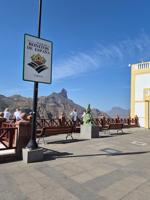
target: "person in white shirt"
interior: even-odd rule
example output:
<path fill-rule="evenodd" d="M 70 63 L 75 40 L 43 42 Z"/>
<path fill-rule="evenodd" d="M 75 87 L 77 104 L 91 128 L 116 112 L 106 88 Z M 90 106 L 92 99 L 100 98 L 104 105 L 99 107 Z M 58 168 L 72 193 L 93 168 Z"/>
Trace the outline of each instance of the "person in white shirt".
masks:
<path fill-rule="evenodd" d="M 4 111 L 4 119 L 5 117 L 7 122 L 8 121 L 10 120 L 11 113 L 9 112 L 9 108 L 6 108 Z"/>
<path fill-rule="evenodd" d="M 70 113 L 71 118 L 73 123 L 74 129 L 75 131 L 76 126 L 77 118 L 78 120 L 78 115 L 76 109 L 72 109 L 74 110 Z"/>
<path fill-rule="evenodd" d="M 14 111 L 14 116 L 16 120 L 17 121 L 18 121 L 22 119 L 21 114 L 21 110 L 20 109 L 16 109 L 15 113 Z"/>
<path fill-rule="evenodd" d="M 81 117 L 81 124 L 83 124 L 83 119 L 86 113 L 86 110 L 84 110 Z"/>

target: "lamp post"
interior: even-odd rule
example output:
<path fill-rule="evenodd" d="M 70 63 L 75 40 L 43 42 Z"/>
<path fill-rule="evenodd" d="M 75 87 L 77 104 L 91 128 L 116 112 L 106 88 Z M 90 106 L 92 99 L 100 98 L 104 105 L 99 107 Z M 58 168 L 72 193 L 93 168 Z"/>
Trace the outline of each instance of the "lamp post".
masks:
<path fill-rule="evenodd" d="M 27 148 L 32 149 L 34 149 L 38 148 L 38 145 L 36 141 L 36 123 L 37 109 L 38 93 L 38 82 L 34 81 L 34 87 L 33 102 L 33 109 L 32 128 L 31 137 L 27 145 Z M 40 38 L 41 32 L 41 22 L 42 6 L 42 0 L 39 0 L 39 4 L 38 19 L 38 38 Z"/>

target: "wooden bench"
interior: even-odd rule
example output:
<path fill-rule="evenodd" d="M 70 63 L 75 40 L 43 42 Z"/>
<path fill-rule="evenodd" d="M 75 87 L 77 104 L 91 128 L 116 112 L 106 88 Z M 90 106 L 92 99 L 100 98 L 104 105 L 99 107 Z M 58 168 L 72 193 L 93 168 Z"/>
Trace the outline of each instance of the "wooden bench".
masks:
<path fill-rule="evenodd" d="M 118 134 L 119 132 L 123 133 L 123 123 L 110 123 L 109 125 L 103 128 L 103 129 L 105 132 L 109 131 L 110 133 L 110 130 L 116 130 Z"/>
<path fill-rule="evenodd" d="M 123 124 L 121 123 L 112 123 L 109 125 L 109 129 L 112 130 L 116 130 L 118 134 L 118 132 L 124 133 L 123 132 Z"/>
<path fill-rule="evenodd" d="M 38 138 L 38 144 L 41 138 L 43 138 L 43 140 L 44 144 L 45 142 L 44 138 L 47 137 L 55 135 L 63 134 L 67 134 L 66 137 L 66 141 L 69 136 L 73 139 L 72 133 L 73 131 L 73 127 L 71 126 L 58 126 L 56 127 L 46 127 L 42 128 L 40 132 L 38 131 L 36 135 Z"/>

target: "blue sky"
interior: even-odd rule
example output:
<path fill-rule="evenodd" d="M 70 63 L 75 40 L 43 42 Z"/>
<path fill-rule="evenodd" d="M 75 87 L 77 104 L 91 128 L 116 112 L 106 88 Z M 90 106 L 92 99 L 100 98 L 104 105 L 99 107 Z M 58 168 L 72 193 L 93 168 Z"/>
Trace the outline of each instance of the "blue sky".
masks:
<path fill-rule="evenodd" d="M 52 75 L 53 77 L 52 84 L 40 84 L 39 89 L 39 96 L 48 95 L 54 92 L 58 92 L 63 88 L 67 89 L 69 98 L 81 105 L 86 107 L 89 102 L 93 108 L 94 107 L 104 111 L 110 110 L 114 105 L 126 108 L 130 108 L 130 69 L 128 66 L 129 63 L 135 63 L 142 59 L 146 60 L 150 60 L 150 11 L 149 13 L 150 4 L 150 0 L 43 0 L 42 22 L 41 33 L 42 38 L 53 41 L 53 70 Z M 33 96 L 33 83 L 27 82 L 22 80 L 23 61 L 23 46 L 24 34 L 27 33 L 37 36 L 38 0 L 1 0 L 0 13 L 0 65 L 1 69 L 0 88 L 0 94 L 8 96 L 19 94 L 23 96 Z"/>

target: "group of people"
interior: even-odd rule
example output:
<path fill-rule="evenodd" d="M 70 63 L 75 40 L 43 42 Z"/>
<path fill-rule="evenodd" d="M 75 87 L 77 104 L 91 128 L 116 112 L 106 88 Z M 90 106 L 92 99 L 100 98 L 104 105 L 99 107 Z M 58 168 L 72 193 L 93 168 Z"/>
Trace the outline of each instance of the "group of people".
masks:
<path fill-rule="evenodd" d="M 86 110 L 84 110 L 82 115 L 79 117 L 79 116 L 76 109 L 74 108 L 72 112 L 70 112 L 69 117 L 71 120 L 73 124 L 73 126 L 76 126 L 77 124 L 77 122 L 80 118 L 80 122 L 84 121 L 82 122 L 84 122 L 85 115 L 87 115 L 87 114 Z M 65 122 L 66 117 L 65 116 L 64 112 L 61 112 L 59 116 L 59 121 L 62 126 Z"/>
<path fill-rule="evenodd" d="M 12 120 L 19 121 L 25 119 L 25 115 L 27 119 L 27 120 L 31 121 L 32 117 L 32 114 L 29 114 L 27 117 L 27 114 L 22 112 L 21 109 L 17 108 L 15 112 L 13 114 L 11 113 L 9 108 L 4 108 L 6 109 L 2 112 L 0 112 L 0 118 L 5 118 L 7 122 L 11 121 Z M 83 119 L 86 113 L 86 110 L 84 110 L 82 115 L 79 118 L 79 116 L 76 109 L 75 108 L 71 111 L 73 112 L 70 112 L 69 117 L 71 120 L 74 126 L 76 126 L 77 123 L 80 118 L 80 121 L 83 121 Z M 61 125 L 64 125 L 66 120 L 66 117 L 64 112 L 61 112 L 59 116 L 59 121 Z"/>
<path fill-rule="evenodd" d="M 75 126 L 78 119 L 78 114 L 76 109 L 72 109 L 74 110 L 70 113 L 70 117 L 72 121 L 74 126 Z M 65 114 L 64 112 L 61 112 L 59 116 L 59 121 L 60 125 L 63 125 L 64 124 L 66 119 Z"/>
<path fill-rule="evenodd" d="M 23 114 L 19 108 L 15 109 L 17 110 L 12 114 L 9 109 L 9 108 L 7 108 L 4 110 L 5 111 L 0 113 L 0 117 L 1 117 L 5 118 L 7 122 L 8 122 L 13 119 L 16 121 L 22 120 L 24 118 L 25 114 L 24 112 Z"/>

